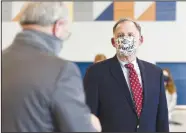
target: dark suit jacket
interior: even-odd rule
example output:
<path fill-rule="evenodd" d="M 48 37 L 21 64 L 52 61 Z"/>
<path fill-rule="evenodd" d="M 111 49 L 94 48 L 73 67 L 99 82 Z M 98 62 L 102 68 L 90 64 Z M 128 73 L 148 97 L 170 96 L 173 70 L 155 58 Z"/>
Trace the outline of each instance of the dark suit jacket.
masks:
<path fill-rule="evenodd" d="M 138 119 L 130 93 L 129 89 L 127 84 L 122 70 L 118 60 L 116 56 L 112 58 L 102 62 L 97 63 L 93 65 L 88 69 L 84 79 L 84 85 L 86 93 L 86 99 L 87 103 L 91 109 L 92 113 L 94 113 L 100 120 L 102 126 L 103 132 L 133 132 L 137 131 L 144 132 L 152 132 L 159 131 L 164 132 L 169 131 L 168 122 L 168 115 L 166 99 L 162 73 L 161 69 L 152 64 L 146 62 L 141 60 L 137 59 L 138 64 L 141 72 L 143 85 L 144 95 L 143 110 L 140 119 Z"/>
<path fill-rule="evenodd" d="M 3 51 L 2 60 L 2 132 L 46 132 L 63 131 L 67 132 L 82 131 L 97 131 L 91 126 L 90 115 L 90 111 L 85 103 L 84 92 L 82 81 L 79 70 L 76 65 L 72 63 L 59 58 L 54 55 L 57 50 L 60 46 L 62 42 L 56 38 L 43 33 L 29 30 L 19 33 L 16 37 L 11 47 Z"/>

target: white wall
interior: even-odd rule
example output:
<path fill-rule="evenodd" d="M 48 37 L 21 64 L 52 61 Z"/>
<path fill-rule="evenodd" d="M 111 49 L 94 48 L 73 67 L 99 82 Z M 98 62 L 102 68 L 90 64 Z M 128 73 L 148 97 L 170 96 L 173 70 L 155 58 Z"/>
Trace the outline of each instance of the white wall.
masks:
<path fill-rule="evenodd" d="M 178 62 L 186 62 L 186 14 L 185 16 L 186 8 L 186 2 L 177 2 L 177 18 L 176 22 L 140 22 L 142 27 L 142 31 L 144 36 L 144 42 L 140 49 L 139 48 L 138 57 L 147 61 L 154 63 L 157 61 Z M 72 35 L 70 39 L 64 43 L 64 46 L 60 56 L 70 60 L 77 61 L 93 61 L 94 57 L 97 53 L 104 53 L 107 57 L 111 57 L 115 54 L 115 50 L 112 46 L 110 42 L 110 38 L 112 37 L 112 28 L 115 22 L 79 22 L 77 23 L 73 23 L 71 28 L 72 30 Z M 6 48 L 12 41 L 16 33 L 20 31 L 20 27 L 15 23 L 11 22 L 7 23 L 4 22 L 2 26 L 2 34 L 3 32 L 2 38 L 3 48 Z"/>

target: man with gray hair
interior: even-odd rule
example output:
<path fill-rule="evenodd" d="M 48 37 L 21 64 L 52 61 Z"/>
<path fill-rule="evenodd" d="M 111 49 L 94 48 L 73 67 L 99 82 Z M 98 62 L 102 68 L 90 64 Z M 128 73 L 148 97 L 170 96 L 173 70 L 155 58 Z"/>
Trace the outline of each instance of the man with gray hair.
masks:
<path fill-rule="evenodd" d="M 153 64 L 147 62 L 137 58 L 137 52 L 139 48 L 143 42 L 143 38 L 140 25 L 136 22 L 130 19 L 124 18 L 117 21 L 113 28 L 113 36 L 111 39 L 112 44 L 116 52 L 115 56 L 104 61 L 96 63 L 89 68 L 86 73 L 84 79 L 84 85 L 86 93 L 86 100 L 93 114 L 95 114 L 100 120 L 102 127 L 102 132 L 169 132 L 168 115 L 167 103 L 166 99 L 164 86 L 163 73 L 161 69 Z"/>
<path fill-rule="evenodd" d="M 85 99 L 83 87 L 79 70 L 75 64 L 57 57 L 57 55 L 60 51 L 64 40 L 69 37 L 67 15 L 67 9 L 62 2 L 34 2 L 27 5 L 21 15 L 20 19 L 20 23 L 23 29 L 20 33 L 17 34 L 12 45 L 3 52 L 2 57 L 2 131 L 5 132 L 86 132 L 97 132 L 95 125 L 99 127 L 99 121 L 96 117 L 91 115 L 89 108 L 85 105 Z"/>

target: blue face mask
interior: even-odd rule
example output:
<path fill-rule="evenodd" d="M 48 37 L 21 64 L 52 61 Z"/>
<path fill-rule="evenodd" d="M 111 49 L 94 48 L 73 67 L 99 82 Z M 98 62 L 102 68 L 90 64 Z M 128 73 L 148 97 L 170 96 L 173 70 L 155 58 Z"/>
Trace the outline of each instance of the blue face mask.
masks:
<path fill-rule="evenodd" d="M 169 81 L 169 77 L 168 76 L 164 76 L 164 82 L 168 82 Z"/>

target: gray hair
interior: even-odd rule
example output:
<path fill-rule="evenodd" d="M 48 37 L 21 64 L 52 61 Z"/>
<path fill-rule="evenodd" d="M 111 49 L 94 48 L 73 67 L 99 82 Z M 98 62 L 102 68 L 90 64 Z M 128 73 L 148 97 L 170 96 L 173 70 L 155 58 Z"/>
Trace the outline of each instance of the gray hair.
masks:
<path fill-rule="evenodd" d="M 46 26 L 54 24 L 57 20 L 62 19 L 67 19 L 68 15 L 68 10 L 66 6 L 65 6 L 63 2 L 30 2 L 26 7 L 23 12 L 20 19 L 20 23 L 21 25 L 26 24 L 35 24 L 43 26 Z"/>
<path fill-rule="evenodd" d="M 141 27 L 138 23 L 131 19 L 127 18 L 121 18 L 121 19 L 117 21 L 113 28 L 113 33 L 114 33 L 116 29 L 119 24 L 124 22 L 129 21 L 133 22 L 140 34 L 141 36 Z"/>

